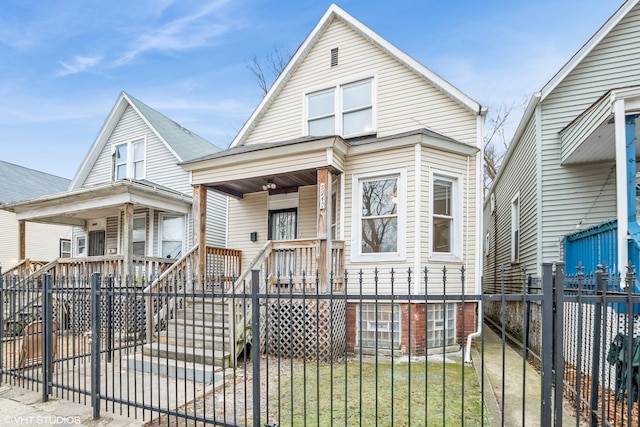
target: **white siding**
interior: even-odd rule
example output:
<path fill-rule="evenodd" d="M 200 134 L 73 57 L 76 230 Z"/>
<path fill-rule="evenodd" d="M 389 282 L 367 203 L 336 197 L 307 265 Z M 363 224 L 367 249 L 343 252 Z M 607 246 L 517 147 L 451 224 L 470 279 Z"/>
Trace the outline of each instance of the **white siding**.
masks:
<path fill-rule="evenodd" d="M 238 249 L 242 251 L 242 262 L 243 270 L 246 270 L 266 241 L 268 236 L 267 203 L 267 192 L 248 194 L 241 200 L 233 198 L 229 198 L 229 217 L 228 246 L 233 249 Z M 251 242 L 250 237 L 250 232 L 257 232 L 258 236 L 258 242 Z"/>
<path fill-rule="evenodd" d="M 287 140 L 299 137 L 304 134 L 304 95 L 310 91 L 364 77 L 376 76 L 378 101 L 377 106 L 378 136 L 385 136 L 425 127 L 458 140 L 472 144 L 476 144 L 476 122 L 475 115 L 466 110 L 428 82 L 338 20 L 334 20 L 312 48 L 305 60 L 294 73 L 284 88 L 269 107 L 264 116 L 247 137 L 246 144 Z M 330 49 L 339 47 L 340 66 L 330 68 Z"/>
<path fill-rule="evenodd" d="M 32 260 L 41 261 L 51 261 L 59 257 L 60 239 L 71 239 L 72 231 L 72 227 L 27 222 L 25 226 L 26 239 L 25 243 L 26 257 Z M 16 219 L 15 214 L 5 211 L 0 211 L 0 236 L 2 236 L 2 244 L 0 244 L 0 267 L 5 271 L 15 265 L 20 261 L 19 256 L 19 223 Z"/>
<path fill-rule="evenodd" d="M 299 188 L 298 211 L 298 238 L 313 239 L 317 238 L 317 186 L 309 186 Z"/>
<path fill-rule="evenodd" d="M 227 221 L 227 197 L 212 191 L 207 191 L 207 213 L 206 236 L 207 244 L 211 246 L 222 247 L 226 247 L 226 229 L 225 229 Z"/>

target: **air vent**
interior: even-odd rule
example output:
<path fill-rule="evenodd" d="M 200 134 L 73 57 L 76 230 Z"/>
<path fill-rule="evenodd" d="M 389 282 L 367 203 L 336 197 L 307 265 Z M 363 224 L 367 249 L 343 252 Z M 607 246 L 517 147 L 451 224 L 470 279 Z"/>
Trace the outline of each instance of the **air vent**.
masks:
<path fill-rule="evenodd" d="M 331 67 L 335 67 L 338 66 L 338 48 L 335 48 L 331 49 Z"/>

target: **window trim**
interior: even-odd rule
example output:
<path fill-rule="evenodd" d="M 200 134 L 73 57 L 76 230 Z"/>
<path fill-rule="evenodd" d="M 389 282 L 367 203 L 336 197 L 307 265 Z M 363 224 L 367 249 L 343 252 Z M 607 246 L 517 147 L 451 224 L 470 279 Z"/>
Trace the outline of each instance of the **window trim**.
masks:
<path fill-rule="evenodd" d="M 443 261 L 461 261 L 463 252 L 463 215 L 464 201 L 462 192 L 463 184 L 463 175 L 435 169 L 430 169 L 429 204 L 429 242 L 428 251 L 430 260 Z M 434 212 L 433 193 L 435 180 L 440 180 L 452 182 L 452 200 L 451 215 L 453 223 L 452 227 L 451 248 L 451 252 L 435 252 L 433 248 L 433 224 Z"/>
<path fill-rule="evenodd" d="M 402 261 L 406 261 L 406 229 L 407 213 L 406 168 L 384 170 L 373 172 L 369 172 L 352 175 L 352 205 L 354 208 L 352 218 L 351 261 L 356 262 Z M 377 179 L 389 178 L 390 177 L 397 177 L 398 181 L 397 188 L 398 206 L 397 216 L 398 220 L 397 233 L 397 252 L 372 253 L 361 253 L 362 231 L 361 223 L 362 217 L 362 182 Z"/>
<path fill-rule="evenodd" d="M 334 91 L 334 107 L 333 111 L 334 123 L 334 135 L 338 135 L 344 138 L 351 138 L 368 135 L 376 134 L 378 130 L 377 115 L 378 96 L 377 89 L 377 75 L 374 73 L 368 73 L 337 81 L 332 84 L 310 88 L 303 93 L 303 101 L 304 111 L 302 123 L 302 133 L 306 136 L 311 136 L 309 133 L 309 97 L 324 92 Z M 365 82 L 371 81 L 371 104 L 372 126 L 371 130 L 350 134 L 343 134 L 343 116 L 345 112 L 343 109 L 343 88 Z M 359 111 L 359 109 L 349 111 L 352 112 Z M 322 118 L 319 116 L 314 119 Z"/>
<path fill-rule="evenodd" d="M 88 237 L 85 233 L 81 235 L 77 235 L 75 238 L 75 246 L 74 250 L 75 256 L 80 257 L 85 257 L 87 256 L 88 244 Z M 80 247 L 79 241 L 80 239 L 84 239 L 85 243 L 84 244 L 84 253 L 80 253 L 79 249 Z"/>
<path fill-rule="evenodd" d="M 72 250 L 71 239 L 61 238 L 59 240 L 59 258 L 71 258 L 73 253 Z M 67 243 L 69 247 L 67 251 L 64 250 L 63 247 L 65 243 Z"/>
<path fill-rule="evenodd" d="M 187 237 L 187 233 L 186 229 L 187 219 L 184 215 L 166 214 L 158 214 L 158 257 L 162 258 L 164 237 L 164 218 L 182 218 L 182 243 L 180 257 L 185 254 L 185 242 Z"/>
<path fill-rule="evenodd" d="M 510 258 L 512 264 L 518 264 L 520 261 L 521 241 L 520 222 L 521 201 L 520 194 L 518 191 L 515 196 L 512 198 L 510 206 L 511 206 L 510 239 Z"/>
<path fill-rule="evenodd" d="M 145 179 L 147 174 L 147 139 L 145 135 L 140 137 L 132 138 L 127 141 L 113 145 L 113 176 L 114 180 L 131 179 Z M 118 147 L 124 146 L 125 144 L 127 148 L 126 152 L 127 158 L 126 163 L 122 163 L 118 163 L 117 158 L 117 153 Z M 134 154 L 135 150 L 134 147 L 136 143 L 143 143 L 143 156 L 142 160 L 134 161 Z M 126 175 L 123 179 L 118 177 L 118 165 L 126 164 Z M 142 176 L 138 177 L 135 177 L 135 164 L 141 162 L 142 162 Z"/>

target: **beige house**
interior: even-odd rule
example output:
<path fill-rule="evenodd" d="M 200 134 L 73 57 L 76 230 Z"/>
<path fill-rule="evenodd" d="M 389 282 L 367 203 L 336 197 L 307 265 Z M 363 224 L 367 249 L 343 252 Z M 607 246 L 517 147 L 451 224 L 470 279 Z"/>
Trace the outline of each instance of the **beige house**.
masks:
<path fill-rule="evenodd" d="M 366 323 L 357 320 L 377 315 L 373 303 L 359 301 L 358 295 L 388 294 L 409 295 L 478 293 L 480 288 L 481 172 L 481 142 L 486 109 L 333 4 L 301 45 L 228 149 L 182 164 L 197 192 L 212 191 L 229 197 L 227 247 L 241 251 L 243 277 L 249 278 L 249 270 L 258 269 L 267 275 L 266 292 L 335 292 L 354 296 L 346 301 L 346 331 L 349 349 L 368 347 L 376 331 L 366 331 Z M 379 334 L 381 340 L 393 339 L 398 350 L 419 352 L 407 348 L 407 330 L 424 330 L 430 320 L 441 320 L 449 325 L 446 337 L 430 329 L 422 338 L 437 347 L 461 342 L 451 325 L 459 321 L 462 310 L 457 302 L 413 304 L 411 320 L 406 315 L 407 298 L 394 304 L 377 304 L 378 316 L 396 315 L 393 334 Z M 443 288 L 442 280 L 419 280 L 425 267 L 454 271 Z M 392 268 L 396 273 L 393 289 L 388 280 L 374 284 L 374 269 L 387 276 Z M 474 323 L 475 305 L 466 304 L 466 320 Z M 463 266 L 467 272 L 463 290 L 459 271 Z M 355 273 L 361 269 L 363 279 L 361 288 Z M 344 271 L 353 272 L 345 284 Z"/>

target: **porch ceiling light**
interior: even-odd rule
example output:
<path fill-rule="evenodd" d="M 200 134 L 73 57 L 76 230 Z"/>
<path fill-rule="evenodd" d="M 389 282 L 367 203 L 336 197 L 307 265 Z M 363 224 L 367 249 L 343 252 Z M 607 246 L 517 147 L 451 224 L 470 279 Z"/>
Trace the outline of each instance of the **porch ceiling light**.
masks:
<path fill-rule="evenodd" d="M 267 182 L 266 184 L 262 185 L 262 189 L 265 191 L 270 190 L 272 190 L 276 188 L 276 184 L 272 182 Z"/>

